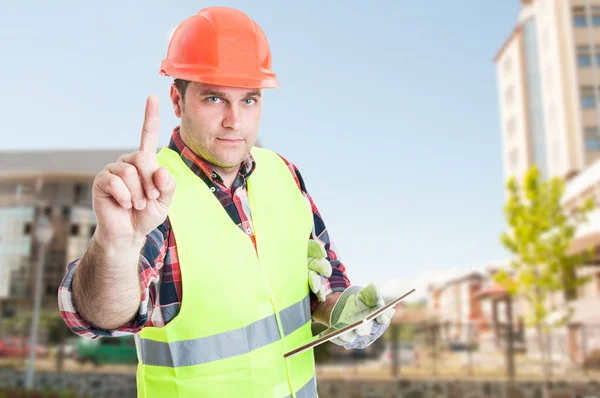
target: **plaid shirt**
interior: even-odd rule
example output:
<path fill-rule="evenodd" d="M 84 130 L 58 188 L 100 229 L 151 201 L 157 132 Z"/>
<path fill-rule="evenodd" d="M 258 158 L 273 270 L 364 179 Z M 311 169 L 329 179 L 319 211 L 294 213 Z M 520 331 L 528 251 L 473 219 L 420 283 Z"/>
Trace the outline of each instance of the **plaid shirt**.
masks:
<path fill-rule="evenodd" d="M 68 264 L 66 274 L 59 288 L 59 305 L 60 313 L 66 324 L 74 333 L 91 338 L 106 336 L 119 336 L 138 332 L 145 326 L 163 327 L 179 313 L 182 297 L 182 288 L 180 266 L 178 260 L 175 236 L 167 217 L 164 223 L 147 235 L 141 253 L 139 269 L 139 275 L 142 291 L 142 300 L 139 311 L 131 322 L 116 330 L 104 330 L 93 326 L 78 313 L 72 301 L 72 280 L 80 258 Z M 169 147 L 178 153 L 191 170 L 209 186 L 214 189 L 214 193 L 235 224 L 245 231 L 256 247 L 246 187 L 246 182 L 255 168 L 255 161 L 251 155 L 243 162 L 231 190 L 223 184 L 223 180 L 213 169 L 211 165 L 196 155 L 184 144 L 179 135 L 179 126 L 173 131 Z M 326 250 L 333 269 L 332 276 L 324 280 L 327 286 L 327 293 L 342 291 L 351 285 L 346 275 L 344 265 L 340 262 L 335 247 L 331 241 L 321 215 L 307 191 L 300 173 L 294 165 L 282 157 L 288 167 L 313 214 L 314 227 L 310 238 L 319 242 Z M 317 297 L 311 292 L 311 311 L 319 304 Z"/>

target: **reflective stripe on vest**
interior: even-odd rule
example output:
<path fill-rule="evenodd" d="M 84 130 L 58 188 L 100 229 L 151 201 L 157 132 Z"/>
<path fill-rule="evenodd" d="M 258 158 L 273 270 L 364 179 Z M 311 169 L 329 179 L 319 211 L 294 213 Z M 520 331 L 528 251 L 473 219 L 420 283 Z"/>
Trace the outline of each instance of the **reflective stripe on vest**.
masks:
<path fill-rule="evenodd" d="M 248 353 L 254 350 L 277 341 L 281 340 L 275 315 L 271 315 L 243 328 L 197 339 L 171 342 L 162 342 L 141 338 L 139 342 L 141 346 L 141 362 L 146 365 L 174 367 L 197 365 Z M 279 312 L 282 327 L 286 336 L 292 333 L 303 326 L 311 320 L 310 305 L 310 297 L 306 296 L 303 300 L 292 305 Z"/>
<path fill-rule="evenodd" d="M 317 397 L 316 378 L 317 377 L 314 377 L 302 387 L 300 389 L 296 391 L 295 396 L 297 398 L 313 398 Z M 288 396 L 284 398 L 292 398 L 292 394 Z"/>

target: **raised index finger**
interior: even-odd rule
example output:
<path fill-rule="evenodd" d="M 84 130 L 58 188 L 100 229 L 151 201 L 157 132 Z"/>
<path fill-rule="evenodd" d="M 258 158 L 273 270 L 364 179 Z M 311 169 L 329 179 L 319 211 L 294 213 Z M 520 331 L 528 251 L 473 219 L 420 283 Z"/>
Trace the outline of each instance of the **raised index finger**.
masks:
<path fill-rule="evenodd" d="M 159 98 L 155 95 L 150 95 L 147 99 L 145 110 L 145 115 L 142 130 L 140 147 L 140 151 L 154 153 L 155 155 L 158 146 L 159 130 Z"/>

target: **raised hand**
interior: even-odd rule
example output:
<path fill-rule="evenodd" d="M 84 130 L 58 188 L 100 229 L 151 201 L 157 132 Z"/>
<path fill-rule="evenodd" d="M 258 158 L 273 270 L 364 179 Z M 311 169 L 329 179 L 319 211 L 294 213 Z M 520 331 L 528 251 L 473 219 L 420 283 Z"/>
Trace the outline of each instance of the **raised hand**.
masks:
<path fill-rule="evenodd" d="M 108 164 L 96 177 L 93 184 L 93 208 L 97 219 L 96 238 L 101 242 L 117 244 L 121 242 L 138 241 L 166 220 L 168 209 L 172 201 L 176 181 L 164 167 L 158 167 L 157 160 L 157 150 L 159 134 L 159 102 L 156 96 L 150 95 L 147 100 L 139 150 L 128 154 L 122 155 L 117 162 Z"/>

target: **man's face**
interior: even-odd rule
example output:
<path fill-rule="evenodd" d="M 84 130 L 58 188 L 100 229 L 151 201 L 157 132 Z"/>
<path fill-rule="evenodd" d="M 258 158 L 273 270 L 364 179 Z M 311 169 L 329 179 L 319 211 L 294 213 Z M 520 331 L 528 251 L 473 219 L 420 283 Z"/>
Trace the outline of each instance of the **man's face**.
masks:
<path fill-rule="evenodd" d="M 262 110 L 261 89 L 238 88 L 212 85 L 201 83 L 191 82 L 187 87 L 183 101 L 180 92 L 174 84 L 171 88 L 171 97 L 174 107 L 176 116 L 181 118 L 181 135 L 187 145 L 199 156 L 221 169 L 225 170 L 236 169 L 246 158 L 257 138 Z"/>

